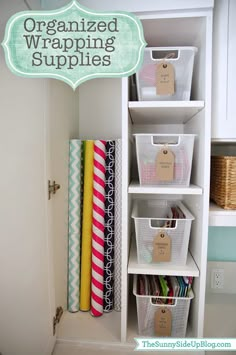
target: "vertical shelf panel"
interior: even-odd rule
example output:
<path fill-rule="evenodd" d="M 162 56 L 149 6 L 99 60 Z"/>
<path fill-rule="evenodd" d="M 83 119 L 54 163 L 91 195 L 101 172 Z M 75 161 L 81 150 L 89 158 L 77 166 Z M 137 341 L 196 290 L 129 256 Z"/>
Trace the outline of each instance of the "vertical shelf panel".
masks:
<path fill-rule="evenodd" d="M 129 274 L 144 273 L 150 274 L 155 273 L 178 275 L 190 275 L 195 276 L 194 287 L 195 296 L 191 304 L 190 321 L 187 333 L 194 337 L 202 337 L 203 335 L 207 254 L 208 220 L 210 160 L 211 114 L 211 76 L 212 22 L 212 11 L 200 12 L 196 10 L 191 13 L 152 14 L 148 16 L 142 15 L 141 19 L 144 26 L 145 36 L 149 46 L 174 46 L 195 46 L 199 49 L 195 58 L 192 88 L 192 101 L 186 102 L 177 102 L 171 101 L 161 102 L 129 101 L 128 106 L 131 121 L 134 127 L 132 131 L 139 131 L 149 125 L 150 129 L 154 129 L 154 133 L 161 132 L 169 129 L 169 133 L 177 129 L 176 134 L 182 130 L 186 134 L 196 134 L 191 183 L 189 187 L 183 188 L 174 186 L 170 187 L 140 186 L 135 180 L 135 172 L 131 177 L 131 182 L 128 188 L 128 192 L 131 198 L 144 195 L 151 198 L 165 196 L 181 196 L 195 217 L 194 227 L 191 233 L 190 244 L 190 253 L 186 267 L 182 269 L 177 268 L 146 266 L 138 265 L 135 254 L 134 249 L 131 249 L 128 270 Z M 130 335 L 135 336 L 133 324 L 132 329 L 128 329 L 128 340 L 130 340 Z M 189 24 L 189 30 L 186 34 L 186 24 Z M 131 313 L 128 318 L 135 318 Z M 132 308 L 129 312 L 135 312 Z"/>
<path fill-rule="evenodd" d="M 128 237 L 129 224 L 128 219 L 129 210 L 128 201 L 128 193 L 127 195 L 129 176 L 129 127 L 128 108 L 127 110 L 128 102 L 128 79 L 123 77 L 122 82 L 122 143 L 122 251 L 121 249 L 122 257 L 122 288 L 121 307 L 122 305 L 121 314 L 121 341 L 126 343 L 127 335 L 127 329 L 128 307 L 127 303 L 128 295 L 128 276 L 127 272 L 128 254 L 128 248 L 129 244 Z"/>

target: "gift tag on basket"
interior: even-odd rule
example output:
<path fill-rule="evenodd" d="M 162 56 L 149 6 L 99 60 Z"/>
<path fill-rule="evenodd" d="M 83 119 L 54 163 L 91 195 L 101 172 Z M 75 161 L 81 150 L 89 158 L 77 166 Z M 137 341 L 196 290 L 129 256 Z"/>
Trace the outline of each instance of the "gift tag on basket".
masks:
<path fill-rule="evenodd" d="M 167 233 L 164 231 L 160 231 L 153 241 L 153 249 L 152 262 L 167 262 L 171 261 L 171 240 Z"/>
<path fill-rule="evenodd" d="M 156 172 L 158 180 L 163 181 L 173 181 L 174 179 L 174 166 L 175 158 L 174 154 L 171 150 L 171 149 L 166 147 L 158 152 L 156 160 Z"/>
<path fill-rule="evenodd" d="M 175 77 L 174 68 L 172 64 L 171 63 L 166 61 L 162 61 L 161 63 L 157 64 L 156 69 L 156 94 L 159 95 L 173 95 L 175 92 L 175 84 L 174 86 L 175 81 Z"/>
<path fill-rule="evenodd" d="M 155 313 L 155 335 L 160 337 L 171 336 L 172 324 L 172 315 L 170 309 L 164 307 L 160 307 Z"/>

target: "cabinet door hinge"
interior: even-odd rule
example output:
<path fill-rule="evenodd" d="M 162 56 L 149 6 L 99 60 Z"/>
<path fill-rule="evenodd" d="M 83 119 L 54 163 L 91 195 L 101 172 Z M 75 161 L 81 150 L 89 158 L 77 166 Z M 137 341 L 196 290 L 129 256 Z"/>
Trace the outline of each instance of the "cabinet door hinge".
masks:
<path fill-rule="evenodd" d="M 60 190 L 60 186 L 58 183 L 57 185 L 55 181 L 53 181 L 52 185 L 51 182 L 52 181 L 48 180 L 48 200 L 52 199 L 51 198 L 51 194 L 55 194 L 56 193 L 59 188 Z"/>
<path fill-rule="evenodd" d="M 63 313 L 63 308 L 61 307 L 57 307 L 56 311 L 56 315 L 53 318 L 53 335 L 55 335 L 56 331 L 56 325 L 59 323 Z"/>

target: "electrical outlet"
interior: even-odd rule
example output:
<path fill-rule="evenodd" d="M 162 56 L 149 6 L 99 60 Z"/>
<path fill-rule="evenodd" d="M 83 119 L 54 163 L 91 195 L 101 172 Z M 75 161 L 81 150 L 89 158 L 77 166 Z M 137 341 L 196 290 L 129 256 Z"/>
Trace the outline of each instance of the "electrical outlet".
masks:
<path fill-rule="evenodd" d="M 236 271 L 236 262 L 230 262 L 208 261 L 207 272 L 207 292 L 210 293 L 232 294 L 236 294 L 236 282 L 231 281 L 235 279 Z M 214 288 L 215 282 L 215 272 L 216 270 L 218 275 L 218 270 L 223 270 L 223 288 Z M 219 286 L 219 282 L 217 282 L 218 287 Z M 221 274 L 222 276 L 222 272 L 220 272 Z"/>
<path fill-rule="evenodd" d="M 224 269 L 212 269 L 211 274 L 211 288 L 214 289 L 223 289 L 224 287 Z"/>

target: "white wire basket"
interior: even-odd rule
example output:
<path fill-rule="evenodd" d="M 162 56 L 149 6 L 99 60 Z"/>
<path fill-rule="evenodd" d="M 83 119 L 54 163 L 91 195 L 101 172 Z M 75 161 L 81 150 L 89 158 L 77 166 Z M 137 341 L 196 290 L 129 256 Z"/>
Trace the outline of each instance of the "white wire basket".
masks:
<path fill-rule="evenodd" d="M 133 288 L 133 293 L 136 298 L 137 311 L 138 323 L 138 330 L 140 336 L 151 337 L 157 337 L 158 335 L 155 331 L 155 316 L 157 311 L 161 309 L 169 309 L 171 313 L 171 337 L 180 338 L 184 338 L 186 334 L 190 304 L 192 299 L 194 298 L 194 294 L 191 289 L 187 297 L 158 297 L 138 295 L 137 292 L 137 275 L 134 275 Z M 162 301 L 165 300 L 172 300 L 172 304 L 162 304 L 156 302 Z"/>
<path fill-rule="evenodd" d="M 191 227 L 192 222 L 195 218 L 193 216 L 183 204 L 182 202 L 178 201 L 154 200 L 135 200 L 133 206 L 132 214 L 131 215 L 134 220 L 135 228 L 138 264 L 148 264 L 153 263 L 152 259 L 153 251 L 153 243 L 155 238 L 160 231 L 164 231 L 170 238 L 171 242 L 171 250 L 170 261 L 160 263 L 179 265 L 185 265 L 187 260 L 188 249 Z M 185 219 L 177 219 L 168 217 L 166 216 L 171 216 L 171 207 L 177 206 L 181 209 L 185 216 Z M 173 227 L 165 227 L 167 221 L 169 225 L 173 225 Z"/>
<path fill-rule="evenodd" d="M 194 143 L 194 134 L 143 134 L 134 134 L 136 144 L 136 148 L 139 179 L 140 185 L 168 185 L 189 186 L 191 174 L 192 162 Z M 157 165 L 157 155 L 163 150 L 170 149 L 174 156 L 173 179 L 169 181 L 162 180 L 162 177 L 158 176 Z"/>
<path fill-rule="evenodd" d="M 142 68 L 136 73 L 137 91 L 139 100 L 150 101 L 186 101 L 190 100 L 194 58 L 197 51 L 197 47 L 146 47 L 144 53 L 144 58 Z M 175 78 L 174 83 L 175 89 L 173 95 L 157 95 L 156 90 L 156 66 L 164 60 L 166 63 L 170 63 L 173 65 Z"/>

